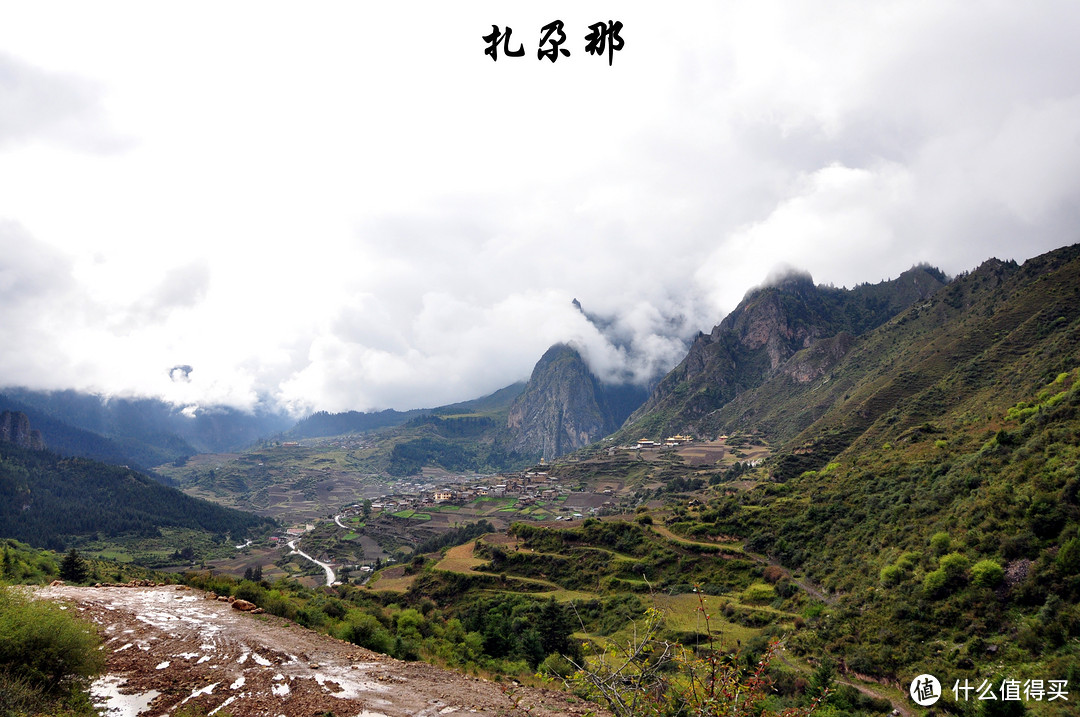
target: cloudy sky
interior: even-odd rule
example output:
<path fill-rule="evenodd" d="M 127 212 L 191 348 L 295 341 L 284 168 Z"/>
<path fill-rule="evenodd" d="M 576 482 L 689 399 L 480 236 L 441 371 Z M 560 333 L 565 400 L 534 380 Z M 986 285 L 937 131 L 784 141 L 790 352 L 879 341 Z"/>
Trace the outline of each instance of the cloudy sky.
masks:
<path fill-rule="evenodd" d="M 68 3 L 0 1 L 0 384 L 155 395 L 186 405 L 278 403 L 295 411 L 425 407 L 475 397 L 524 377 L 550 343 L 576 340 L 603 376 L 642 379 L 679 361 L 689 336 L 709 329 L 781 264 L 807 269 L 819 283 L 877 282 L 924 261 L 955 275 L 991 256 L 1021 260 L 1080 239 L 1080 4 L 1073 2 L 566 2 Z M 584 52 L 590 24 L 621 20 L 624 47 L 608 61 Z M 562 19 L 571 55 L 552 63 L 535 57 L 543 25 Z M 513 27 L 511 49 L 524 45 L 525 57 L 492 59 L 483 52 L 492 25 Z M 614 324 L 604 337 L 571 306 L 571 299 Z"/>

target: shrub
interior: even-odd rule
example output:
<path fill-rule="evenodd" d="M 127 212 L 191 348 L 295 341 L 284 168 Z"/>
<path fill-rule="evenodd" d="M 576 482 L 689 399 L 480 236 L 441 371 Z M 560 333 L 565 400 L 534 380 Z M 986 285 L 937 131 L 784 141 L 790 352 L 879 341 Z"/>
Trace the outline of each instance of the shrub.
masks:
<path fill-rule="evenodd" d="M 938 569 L 927 574 L 924 578 L 923 585 L 923 589 L 927 596 L 932 597 L 936 597 L 943 592 L 947 582 L 947 576 L 944 570 Z"/>
<path fill-rule="evenodd" d="M 260 585 L 250 580 L 243 580 L 237 587 L 234 593 L 235 598 L 246 600 L 262 607 L 266 600 L 267 594 L 267 590 Z"/>
<path fill-rule="evenodd" d="M 394 641 L 390 634 L 378 619 L 366 612 L 360 611 L 350 611 L 347 625 L 343 631 L 342 638 L 373 651 L 386 654 L 390 653 L 394 646 Z"/>
<path fill-rule="evenodd" d="M 538 669 L 538 673 L 551 677 L 567 678 L 575 672 L 574 666 L 568 659 L 557 653 L 552 653 L 539 664 Z"/>
<path fill-rule="evenodd" d="M 930 539 L 931 552 L 935 555 L 943 555 L 948 551 L 951 546 L 951 540 L 949 534 L 945 532 L 936 532 Z"/>
<path fill-rule="evenodd" d="M 1071 538 L 1064 543 L 1059 550 L 1055 560 L 1059 573 L 1065 577 L 1074 575 L 1080 571 L 1080 539 L 1075 538 Z"/>
<path fill-rule="evenodd" d="M 977 585 L 985 587 L 993 587 L 1001 583 L 1004 578 L 1004 570 L 997 562 L 991 559 L 987 559 L 978 562 L 971 568 L 972 582 Z"/>
<path fill-rule="evenodd" d="M 970 564 L 969 559 L 959 553 L 953 553 L 942 556 L 939 560 L 939 569 L 945 573 L 949 581 L 954 582 L 960 580 Z"/>
<path fill-rule="evenodd" d="M 903 569 L 897 565 L 889 565 L 884 567 L 880 570 L 879 577 L 881 584 L 887 586 L 895 586 L 902 580 L 904 573 Z"/>
<path fill-rule="evenodd" d="M 101 672 L 104 667 L 104 654 L 97 649 L 101 641 L 91 624 L 78 619 L 54 603 L 30 599 L 0 586 L 0 672 L 28 689 L 55 692 L 82 678 L 89 678 Z"/>
<path fill-rule="evenodd" d="M 781 578 L 785 577 L 785 571 L 778 566 L 770 565 L 763 569 L 763 577 L 765 581 L 771 584 L 777 583 Z"/>

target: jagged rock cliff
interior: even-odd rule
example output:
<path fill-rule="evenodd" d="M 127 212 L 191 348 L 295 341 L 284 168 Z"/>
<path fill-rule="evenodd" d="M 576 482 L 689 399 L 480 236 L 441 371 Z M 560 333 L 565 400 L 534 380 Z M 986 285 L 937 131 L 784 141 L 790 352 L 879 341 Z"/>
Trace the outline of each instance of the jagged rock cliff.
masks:
<path fill-rule="evenodd" d="M 798 381 L 809 381 L 847 353 L 853 338 L 877 327 L 917 301 L 923 300 L 945 284 L 946 277 L 937 269 L 916 266 L 895 279 L 872 285 L 866 283 L 850 290 L 816 285 L 807 273 L 793 273 L 771 285 L 750 291 L 736 309 L 708 334 L 698 334 L 684 360 L 661 381 L 647 401 L 626 422 L 632 433 L 667 434 L 694 430 L 702 418 L 781 371 Z M 815 345 L 816 350 L 797 365 L 785 365 L 797 352 Z"/>
<path fill-rule="evenodd" d="M 0 441 L 14 443 L 20 447 L 35 450 L 44 450 L 45 444 L 40 431 L 31 429 L 29 419 L 25 413 L 5 411 L 0 414 Z"/>
<path fill-rule="evenodd" d="M 629 385 L 611 386 L 603 384 L 590 370 L 577 350 L 565 344 L 557 344 L 549 349 L 535 366 L 531 377 L 524 390 L 511 405 L 507 423 L 511 436 L 511 449 L 524 454 L 538 454 L 548 460 L 575 450 L 616 431 L 624 419 L 648 396 L 644 388 Z"/>

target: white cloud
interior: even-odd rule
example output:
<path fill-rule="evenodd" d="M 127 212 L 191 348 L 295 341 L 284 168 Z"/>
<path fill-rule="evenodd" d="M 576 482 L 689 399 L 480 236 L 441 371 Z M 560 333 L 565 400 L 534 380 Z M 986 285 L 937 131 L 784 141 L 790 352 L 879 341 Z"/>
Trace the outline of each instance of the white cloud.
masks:
<path fill-rule="evenodd" d="M 643 380 L 677 362 L 694 331 L 708 330 L 751 288 L 783 262 L 838 285 L 881 280 L 924 260 L 955 274 L 992 255 L 1019 260 L 1075 240 L 1080 168 L 1080 49 L 1073 36 L 1080 10 L 1071 2 L 1025 4 L 796 2 L 582 5 L 527 7 L 488 2 L 457 8 L 434 2 L 394 6 L 331 2 L 313 9 L 284 4 L 188 4 L 181 13 L 138 2 L 64 6 L 67 32 L 55 24 L 55 11 L 23 6 L 0 25 L 0 88 L 0 147 L 0 296 L 34 297 L 1 306 L 0 382 L 161 395 L 185 405 L 224 402 L 247 407 L 268 396 L 298 410 L 429 406 L 474 397 L 523 378 L 550 343 L 573 340 L 605 378 Z M 601 14 L 623 20 L 626 45 L 611 67 L 584 54 L 584 29 Z M 553 65 L 534 60 L 539 27 L 557 16 L 566 22 L 572 56 Z M 480 38 L 494 24 L 511 25 L 532 58 L 488 60 Z M 575 297 L 606 325 L 601 332 L 569 304 Z M 171 381 L 169 368 L 187 365 L 189 381 Z"/>

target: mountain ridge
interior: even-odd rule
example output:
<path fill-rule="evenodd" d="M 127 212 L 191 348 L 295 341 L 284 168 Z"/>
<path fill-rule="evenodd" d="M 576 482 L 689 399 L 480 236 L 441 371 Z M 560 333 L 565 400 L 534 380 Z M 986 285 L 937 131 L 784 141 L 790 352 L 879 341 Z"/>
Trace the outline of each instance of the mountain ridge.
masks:
<path fill-rule="evenodd" d="M 844 349 L 850 339 L 840 338 L 845 333 L 857 337 L 944 286 L 945 275 L 930 266 L 917 265 L 895 279 L 873 284 L 863 284 L 849 290 L 816 285 L 806 272 L 789 273 L 773 283 L 749 291 L 739 305 L 708 333 L 698 333 L 683 360 L 659 382 L 646 402 L 629 417 L 615 440 L 630 440 L 638 434 L 666 434 L 696 432 L 702 419 L 744 392 L 755 388 L 776 373 L 791 356 L 819 341 L 831 338 L 833 352 Z"/>

